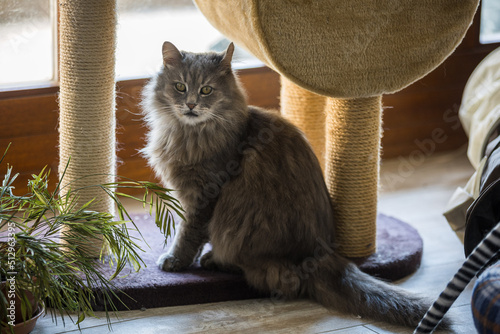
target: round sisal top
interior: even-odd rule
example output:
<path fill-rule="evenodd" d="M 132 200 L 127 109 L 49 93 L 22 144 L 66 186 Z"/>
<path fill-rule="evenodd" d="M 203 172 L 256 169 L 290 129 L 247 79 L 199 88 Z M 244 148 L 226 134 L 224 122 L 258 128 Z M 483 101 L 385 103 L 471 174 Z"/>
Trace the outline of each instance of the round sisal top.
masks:
<path fill-rule="evenodd" d="M 229 1 L 195 0 L 199 8 L 214 26 L 229 38 L 244 47 L 268 65 L 293 82 L 316 93 L 339 98 L 365 97 L 395 92 L 407 86 L 433 70 L 456 48 L 473 19 L 479 0 L 383 0 L 379 1 L 285 0 L 247 0 Z"/>

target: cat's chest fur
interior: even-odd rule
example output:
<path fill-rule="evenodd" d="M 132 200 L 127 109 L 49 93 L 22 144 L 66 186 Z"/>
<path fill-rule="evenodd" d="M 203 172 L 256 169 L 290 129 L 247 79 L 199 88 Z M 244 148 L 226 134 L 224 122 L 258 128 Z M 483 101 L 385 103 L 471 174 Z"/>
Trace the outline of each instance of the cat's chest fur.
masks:
<path fill-rule="evenodd" d="M 236 150 L 232 147 L 225 146 L 221 145 L 217 146 L 210 146 L 208 140 L 204 140 L 203 143 L 197 144 L 193 149 L 193 144 L 181 143 L 173 144 L 174 148 L 164 147 L 166 153 L 175 149 L 175 154 L 169 159 L 163 160 L 163 174 L 170 187 L 178 191 L 182 204 L 190 209 L 203 209 L 210 203 L 215 203 L 221 192 L 225 184 L 230 181 L 231 177 L 227 170 L 233 163 L 237 163 L 240 159 Z M 194 149 L 200 153 L 198 154 L 189 153 Z"/>

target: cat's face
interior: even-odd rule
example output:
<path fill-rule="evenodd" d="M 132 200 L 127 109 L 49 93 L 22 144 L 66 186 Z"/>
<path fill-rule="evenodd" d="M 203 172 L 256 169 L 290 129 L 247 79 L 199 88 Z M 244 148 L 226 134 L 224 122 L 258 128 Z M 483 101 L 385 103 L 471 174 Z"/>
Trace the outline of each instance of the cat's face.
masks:
<path fill-rule="evenodd" d="M 235 93 L 239 88 L 235 85 L 230 63 L 233 51 L 232 43 L 224 53 L 208 53 L 200 54 L 180 52 L 170 43 L 166 42 L 163 47 L 164 69 L 160 76 L 157 92 L 158 97 L 162 103 L 170 106 L 167 110 L 183 124 L 194 126 L 210 121 L 217 122 L 226 122 L 228 117 L 227 113 L 231 106 Z"/>

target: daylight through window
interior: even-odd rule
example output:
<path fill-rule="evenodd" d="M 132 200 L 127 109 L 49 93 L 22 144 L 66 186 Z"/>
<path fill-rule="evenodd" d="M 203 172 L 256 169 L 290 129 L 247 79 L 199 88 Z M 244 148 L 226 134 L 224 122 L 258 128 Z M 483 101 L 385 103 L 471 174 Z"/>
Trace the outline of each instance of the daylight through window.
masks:
<path fill-rule="evenodd" d="M 32 85 L 43 82 L 51 82 L 55 77 L 55 49 L 54 45 L 55 39 L 54 8 L 51 0 L 1 0 L 0 5 L 0 87 L 14 87 L 22 85 Z"/>
<path fill-rule="evenodd" d="M 483 0 L 482 3 L 481 15 L 480 36 L 480 42 L 484 44 L 500 42 L 500 1 L 496 0 Z"/>
<path fill-rule="evenodd" d="M 149 77 L 158 70 L 161 64 L 161 44 L 168 40 L 181 49 L 197 52 L 210 51 L 223 51 L 229 43 L 205 18 L 190 0 L 117 0 L 118 10 L 116 73 L 118 80 Z M 56 70 L 57 66 L 57 0 L 1 0 L 0 5 L 0 90 L 57 82 Z M 233 59 L 235 68 L 246 68 L 262 66 L 260 62 L 242 49 L 237 48 Z"/>

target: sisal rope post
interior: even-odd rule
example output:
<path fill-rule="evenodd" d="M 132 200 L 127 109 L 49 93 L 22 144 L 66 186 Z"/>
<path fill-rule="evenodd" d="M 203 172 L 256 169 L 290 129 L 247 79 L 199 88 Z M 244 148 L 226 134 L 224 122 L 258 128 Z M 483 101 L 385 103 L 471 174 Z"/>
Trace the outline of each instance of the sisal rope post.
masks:
<path fill-rule="evenodd" d="M 325 152 L 325 109 L 327 97 L 319 95 L 300 87 L 281 75 L 281 90 L 280 94 L 281 100 L 281 114 L 299 128 L 305 134 L 313 149 L 318 159 L 323 170 L 324 170 Z"/>
<path fill-rule="evenodd" d="M 336 235 L 340 253 L 351 258 L 368 256 L 374 253 L 376 249 L 376 225 L 381 133 L 382 96 L 348 99 L 328 98 L 326 109 L 327 113 L 326 118 L 326 164 L 325 173 L 326 183 L 333 203 L 336 226 Z"/>
<path fill-rule="evenodd" d="M 59 44 L 60 62 L 60 87 L 59 104 L 60 108 L 59 129 L 59 174 L 61 178 L 70 157 L 70 162 L 62 180 L 63 189 L 78 190 L 78 205 L 82 205 L 95 198 L 93 210 L 114 214 L 114 203 L 103 191 L 96 187 L 85 187 L 114 181 L 116 170 L 115 141 L 115 80 L 116 0 L 59 0 L 60 15 Z M 102 246 L 102 241 L 89 240 L 88 245 L 97 257 Z"/>

